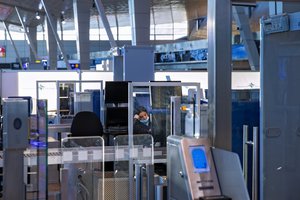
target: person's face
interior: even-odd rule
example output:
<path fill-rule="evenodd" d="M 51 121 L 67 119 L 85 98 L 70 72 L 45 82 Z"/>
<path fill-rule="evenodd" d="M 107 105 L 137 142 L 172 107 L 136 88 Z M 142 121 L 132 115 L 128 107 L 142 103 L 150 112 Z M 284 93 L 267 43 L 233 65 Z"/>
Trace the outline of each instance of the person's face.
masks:
<path fill-rule="evenodd" d="M 139 119 L 142 120 L 146 120 L 148 118 L 148 114 L 145 112 L 143 111 L 139 113 Z"/>

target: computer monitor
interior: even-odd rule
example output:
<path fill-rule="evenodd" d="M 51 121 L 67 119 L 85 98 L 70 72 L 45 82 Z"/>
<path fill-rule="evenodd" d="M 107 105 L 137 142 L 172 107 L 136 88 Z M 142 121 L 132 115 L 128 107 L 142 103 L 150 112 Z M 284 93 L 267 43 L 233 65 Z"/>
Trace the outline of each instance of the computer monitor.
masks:
<path fill-rule="evenodd" d="M 127 127 L 128 125 L 128 108 L 126 107 L 107 107 L 106 110 L 106 128 L 113 127 Z"/>
<path fill-rule="evenodd" d="M 105 103 L 112 103 L 116 104 L 121 103 L 128 103 L 128 81 L 107 81 L 105 84 Z"/>

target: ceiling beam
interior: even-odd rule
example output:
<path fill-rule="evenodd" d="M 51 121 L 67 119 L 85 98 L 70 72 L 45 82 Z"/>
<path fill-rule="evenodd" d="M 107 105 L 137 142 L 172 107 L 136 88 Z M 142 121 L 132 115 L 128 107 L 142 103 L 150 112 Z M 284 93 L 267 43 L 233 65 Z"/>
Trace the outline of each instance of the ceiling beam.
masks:
<path fill-rule="evenodd" d="M 45 13 L 43 10 L 33 9 L 28 7 L 24 7 L 22 4 L 14 2 L 6 2 L 0 1 L 0 5 L 3 5 L 14 8 L 17 7 L 22 10 L 29 12 L 36 13 L 37 11 L 41 12 L 39 13 L 45 15 Z"/>
<path fill-rule="evenodd" d="M 10 25 L 10 24 L 13 25 L 22 27 L 22 24 L 18 23 L 8 20 L 0 20 L 0 22 L 4 22 Z M 33 27 L 35 26 L 31 26 L 25 25 L 28 27 Z"/>

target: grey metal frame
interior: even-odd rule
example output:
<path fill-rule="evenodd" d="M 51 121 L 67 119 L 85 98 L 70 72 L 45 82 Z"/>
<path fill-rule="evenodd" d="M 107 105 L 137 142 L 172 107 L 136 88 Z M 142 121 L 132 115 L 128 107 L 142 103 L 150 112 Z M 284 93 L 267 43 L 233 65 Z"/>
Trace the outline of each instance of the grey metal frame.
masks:
<path fill-rule="evenodd" d="M 134 113 L 133 94 L 133 89 L 134 87 L 143 86 L 149 87 L 154 86 L 194 86 L 197 88 L 197 92 L 196 101 L 200 103 L 200 83 L 190 83 L 170 82 L 132 82 L 134 83 L 129 83 L 128 90 L 128 133 L 129 141 L 128 139 L 129 148 L 133 146 L 133 117 L 132 117 Z M 133 195 L 134 189 L 134 180 L 130 178 L 129 185 L 129 195 L 130 199 L 134 199 L 132 195 Z M 133 169 L 133 163 L 132 159 L 129 159 L 129 177 L 133 177 L 134 176 Z M 197 112 L 200 113 L 200 106 L 197 107 Z"/>
<path fill-rule="evenodd" d="M 38 100 L 39 98 L 39 87 L 38 87 L 40 83 L 56 83 L 56 87 L 57 95 L 58 98 L 59 97 L 59 88 L 60 83 L 78 83 L 79 85 L 79 90 L 81 90 L 81 87 L 82 83 L 99 83 L 100 85 L 100 119 L 103 123 L 104 121 L 104 104 L 103 89 L 103 81 L 95 80 L 86 80 L 88 81 L 82 80 L 67 80 L 65 81 L 61 80 L 57 81 L 53 80 L 51 81 L 37 81 L 36 84 L 36 96 Z M 59 98 L 58 99 L 57 97 L 57 113 L 59 113 L 60 109 L 59 110 L 60 106 Z"/>
<path fill-rule="evenodd" d="M 209 0 L 208 3 L 208 45 L 208 103 L 209 109 L 208 116 L 208 133 L 214 146 L 222 149 L 231 150 L 231 111 L 231 74 L 232 70 L 231 63 L 231 33 L 232 19 L 231 8 L 232 10 L 231 0 Z"/>

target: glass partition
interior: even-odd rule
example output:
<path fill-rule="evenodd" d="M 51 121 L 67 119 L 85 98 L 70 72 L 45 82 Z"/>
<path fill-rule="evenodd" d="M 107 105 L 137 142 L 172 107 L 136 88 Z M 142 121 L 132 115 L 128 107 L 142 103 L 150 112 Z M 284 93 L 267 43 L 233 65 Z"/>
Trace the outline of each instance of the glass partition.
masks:
<path fill-rule="evenodd" d="M 181 123 L 181 135 L 187 134 L 190 135 L 201 136 L 200 129 L 200 84 L 198 83 L 165 82 L 152 82 L 148 83 L 129 83 L 129 97 L 130 101 L 129 106 L 130 110 L 128 115 L 129 121 L 129 134 L 137 134 L 142 133 L 141 129 L 153 135 L 155 147 L 166 147 L 166 139 L 171 133 L 171 97 L 175 96 L 180 98 L 180 103 L 176 109 L 180 111 L 180 119 L 177 123 Z M 143 109 L 150 118 L 144 117 L 141 113 Z"/>
<path fill-rule="evenodd" d="M 105 199 L 104 188 L 104 141 L 102 137 L 98 136 L 94 136 L 92 137 L 74 137 L 64 138 L 61 145 L 62 147 L 62 162 L 63 166 L 61 178 L 61 194 L 63 200 L 65 198 L 70 199 L 81 199 L 96 200 Z"/>
<path fill-rule="evenodd" d="M 139 199 L 146 199 L 147 190 L 145 172 L 142 171 L 141 168 L 147 168 L 147 166 L 153 166 L 154 162 L 153 142 L 153 138 L 150 134 L 133 135 L 130 140 L 127 135 L 121 135 L 114 138 L 115 157 L 114 168 L 114 195 L 116 200 L 135 199 L 137 194 L 136 191 L 139 190 L 143 191 Z M 138 190 L 137 187 L 142 187 Z M 139 179 L 142 182 L 138 182 Z"/>
<path fill-rule="evenodd" d="M 26 178 L 28 182 L 26 192 L 27 199 L 46 199 L 48 196 L 48 127 L 47 104 L 47 100 L 37 100 L 37 107 L 36 130 L 35 137 L 30 137 L 30 149 L 27 150 L 25 154 L 25 166 L 32 166 L 25 169 L 28 170 L 28 177 Z M 31 158 L 31 160 L 28 159 Z"/>
<path fill-rule="evenodd" d="M 176 131 L 181 135 L 187 135 L 201 137 L 200 128 L 200 83 L 163 82 L 136 82 L 132 83 L 129 83 L 128 92 L 129 107 L 128 114 L 128 140 L 127 144 L 130 150 L 135 143 L 134 137 L 147 133 L 153 137 L 154 149 L 155 155 L 153 163 L 155 163 L 154 173 L 155 173 L 161 176 L 166 176 L 166 142 L 169 135 L 174 134 L 174 131 L 171 131 L 173 126 L 174 120 L 179 126 L 179 130 Z M 132 178 L 136 173 L 137 171 L 136 165 L 133 159 L 129 159 L 127 167 L 120 167 L 116 168 L 123 173 L 128 174 L 129 180 L 129 191 L 133 192 L 135 184 Z M 170 100 L 174 98 L 179 98 L 179 103 L 173 102 Z M 176 121 L 174 117 L 175 112 L 177 116 Z M 129 197 L 133 200 L 133 195 Z M 129 193 L 130 194 L 140 194 L 138 193 Z M 141 187 L 139 191 L 143 191 Z M 126 166 L 126 164 L 121 165 Z"/>
<path fill-rule="evenodd" d="M 37 99 L 47 99 L 49 106 L 48 112 L 49 118 L 49 123 L 54 124 L 67 124 L 71 123 L 72 119 L 76 113 L 83 111 L 90 111 L 95 112 L 102 122 L 104 120 L 103 107 L 103 81 L 37 81 Z"/>

